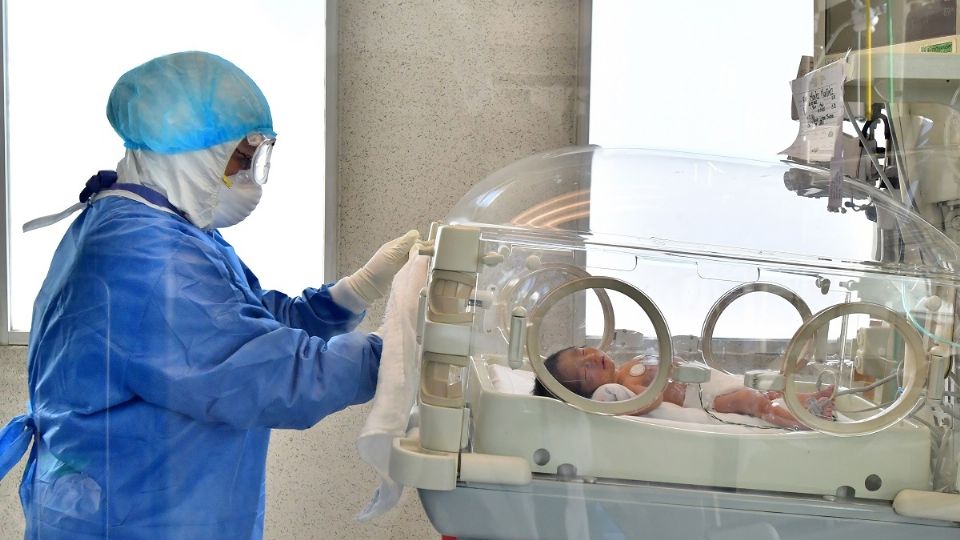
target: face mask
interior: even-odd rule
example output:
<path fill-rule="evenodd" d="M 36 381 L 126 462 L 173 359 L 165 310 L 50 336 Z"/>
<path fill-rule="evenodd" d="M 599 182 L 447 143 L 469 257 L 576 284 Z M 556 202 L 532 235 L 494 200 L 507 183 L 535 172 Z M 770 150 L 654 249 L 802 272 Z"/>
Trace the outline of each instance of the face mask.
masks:
<path fill-rule="evenodd" d="M 233 174 L 229 179 L 233 187 L 221 186 L 218 202 L 213 211 L 213 217 L 210 227 L 215 228 L 223 228 L 237 224 L 249 216 L 258 204 L 262 194 L 262 186 L 256 183 L 244 181 Z"/>

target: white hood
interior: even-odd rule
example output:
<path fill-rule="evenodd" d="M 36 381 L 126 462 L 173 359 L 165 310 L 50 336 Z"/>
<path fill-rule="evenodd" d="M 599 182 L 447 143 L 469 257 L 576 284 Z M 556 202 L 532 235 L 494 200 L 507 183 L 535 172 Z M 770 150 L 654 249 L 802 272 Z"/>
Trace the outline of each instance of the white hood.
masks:
<path fill-rule="evenodd" d="M 127 149 L 126 154 L 117 166 L 118 182 L 143 185 L 165 196 L 171 204 L 184 213 L 190 222 L 202 229 L 229 225 L 218 218 L 217 207 L 237 194 L 231 193 L 249 186 L 235 186 L 232 190 L 223 183 L 223 174 L 229 158 L 240 140 L 220 144 L 203 150 L 173 154 L 160 154 L 140 149 Z M 249 188 L 259 191 L 260 185 Z"/>

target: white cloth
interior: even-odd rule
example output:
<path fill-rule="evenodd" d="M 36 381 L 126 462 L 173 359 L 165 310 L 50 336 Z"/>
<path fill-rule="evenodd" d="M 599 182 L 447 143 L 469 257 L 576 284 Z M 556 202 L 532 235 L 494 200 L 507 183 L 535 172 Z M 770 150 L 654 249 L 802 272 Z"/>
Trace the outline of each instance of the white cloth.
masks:
<path fill-rule="evenodd" d="M 773 425 L 758 418 L 732 413 L 706 413 L 698 404 L 694 407 L 683 407 L 670 403 L 664 403 L 641 417 L 626 417 L 639 421 L 651 418 L 659 420 L 697 424 L 721 425 L 732 432 L 752 433 L 749 428 L 739 429 L 743 426 L 759 426 L 764 427 Z M 493 364 L 487 366 L 495 390 L 501 393 L 527 395 L 532 394 L 533 382 L 533 374 L 527 371 L 511 369 L 507 367 Z M 630 389 L 616 383 L 609 383 L 599 388 L 591 398 L 603 401 L 618 401 L 627 399 L 635 395 Z M 734 423 L 738 425 L 723 425 L 726 423 Z M 724 383 L 733 382 L 728 379 Z"/>
<path fill-rule="evenodd" d="M 403 487 L 389 477 L 389 459 L 393 438 L 406 436 L 406 431 L 419 386 L 420 363 L 417 354 L 416 332 L 420 290 L 425 286 L 429 257 L 414 255 L 399 271 L 394 278 L 387 304 L 383 326 L 378 331 L 383 340 L 383 346 L 378 374 L 378 381 L 372 407 L 358 438 L 357 447 L 361 459 L 373 467 L 382 480 L 368 504 L 357 516 L 358 521 L 366 521 L 379 516 L 392 508 L 399 500 Z"/>
<path fill-rule="evenodd" d="M 688 384 L 683 407 L 667 402 L 645 414 L 644 417 L 690 423 L 707 424 L 719 424 L 726 422 L 762 427 L 773 425 L 761 419 L 733 413 L 714 413 L 711 417 L 701 406 L 697 384 Z M 712 369 L 711 380 L 703 385 L 704 404 L 707 404 L 709 409 L 715 397 L 743 387 L 736 376 L 717 371 Z M 598 401 L 612 402 L 628 400 L 636 395 L 631 389 L 617 383 L 610 383 L 599 386 L 591 398 Z"/>
<path fill-rule="evenodd" d="M 742 378 L 710 368 L 711 376 L 708 382 L 701 384 L 687 384 L 683 407 L 700 409 L 702 408 L 711 409 L 715 397 L 743 388 Z M 627 400 L 636 395 L 633 391 L 617 383 L 610 383 L 599 386 L 591 398 L 598 401 L 613 402 Z M 701 388 L 702 390 L 702 404 L 701 401 Z"/>
<path fill-rule="evenodd" d="M 514 394 L 532 394 L 534 390 L 536 377 L 532 371 L 513 369 L 507 366 L 496 364 L 488 364 L 488 371 L 491 382 L 496 390 L 503 393 Z"/>
<path fill-rule="evenodd" d="M 591 398 L 594 400 L 604 402 L 612 402 L 625 401 L 636 396 L 635 392 L 620 384 L 616 383 L 608 383 L 602 385 L 596 389 Z"/>

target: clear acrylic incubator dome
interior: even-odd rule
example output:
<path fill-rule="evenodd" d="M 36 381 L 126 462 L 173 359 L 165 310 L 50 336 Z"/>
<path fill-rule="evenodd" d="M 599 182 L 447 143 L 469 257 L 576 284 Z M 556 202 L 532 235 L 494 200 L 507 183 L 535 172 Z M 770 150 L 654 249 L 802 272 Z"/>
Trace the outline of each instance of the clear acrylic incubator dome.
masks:
<path fill-rule="evenodd" d="M 857 511 L 857 501 L 891 501 L 905 491 L 957 493 L 956 369 L 951 361 L 960 337 L 956 309 L 960 247 L 883 191 L 852 179 L 831 182 L 830 171 L 783 162 L 763 162 L 667 152 L 579 147 L 539 154 L 508 166 L 477 184 L 431 232 L 429 279 L 423 291 L 418 333 L 422 360 L 419 437 L 395 443 L 390 473 L 420 488 L 426 508 L 432 497 L 453 497 L 473 484 L 538 485 L 546 490 L 568 480 L 593 486 L 685 486 L 753 493 L 779 493 L 807 504 L 805 512 L 842 516 Z M 737 388 L 764 395 L 781 416 L 721 411 L 714 399 Z M 426 455 L 436 465 L 428 482 L 413 472 Z M 582 357 L 561 371 L 558 359 L 569 351 Z M 643 384 L 631 387 L 624 382 L 627 373 Z M 596 349 L 604 360 L 581 360 Z M 828 209 L 831 189 L 840 207 Z M 543 522 L 530 534 L 544 535 Z"/>

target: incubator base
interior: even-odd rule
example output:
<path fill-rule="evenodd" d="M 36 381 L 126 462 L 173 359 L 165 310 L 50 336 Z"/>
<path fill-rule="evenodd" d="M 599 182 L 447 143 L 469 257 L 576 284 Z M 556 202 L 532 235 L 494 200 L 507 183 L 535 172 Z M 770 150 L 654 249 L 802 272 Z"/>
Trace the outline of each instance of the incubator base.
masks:
<path fill-rule="evenodd" d="M 620 479 L 827 496 L 846 491 L 858 498 L 891 501 L 902 489 L 929 490 L 930 435 L 926 427 L 906 420 L 882 432 L 859 437 L 838 437 L 811 431 L 789 432 L 728 425 L 708 425 L 666 419 L 604 416 L 581 412 L 555 399 L 499 392 L 490 378 L 487 357 L 481 357 L 470 362 L 469 400 L 473 419 L 473 452 L 492 455 L 514 456 L 528 460 L 534 473 L 552 473 L 565 466 L 581 477 Z M 550 456 L 537 463 L 536 454 Z M 688 408 L 679 412 L 697 412 Z"/>
<path fill-rule="evenodd" d="M 526 538 L 620 538 L 736 540 L 787 540 L 792 539 L 847 540 L 854 538 L 869 538 L 873 540 L 954 540 L 960 536 L 960 525 L 906 518 L 895 513 L 889 503 L 870 501 L 833 501 L 818 497 L 789 496 L 759 492 L 742 492 L 636 483 L 588 483 L 580 481 L 563 481 L 541 477 L 522 487 L 459 483 L 454 491 L 419 490 L 421 501 L 431 522 L 440 533 L 461 538 L 505 539 Z"/>

